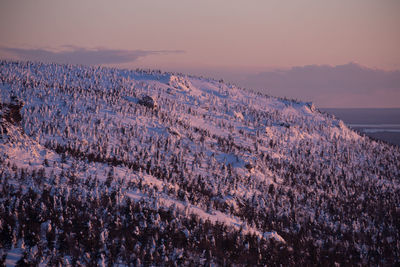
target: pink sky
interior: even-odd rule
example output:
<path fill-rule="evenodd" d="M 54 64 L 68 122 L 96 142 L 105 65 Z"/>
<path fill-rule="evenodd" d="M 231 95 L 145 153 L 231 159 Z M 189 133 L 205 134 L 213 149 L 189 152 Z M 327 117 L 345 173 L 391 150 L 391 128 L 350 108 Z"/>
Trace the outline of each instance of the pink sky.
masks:
<path fill-rule="evenodd" d="M 0 49 L 0 57 L 5 58 L 34 59 L 56 61 L 72 56 L 76 57 L 75 50 L 79 52 L 78 58 L 83 54 L 92 51 L 88 57 L 95 57 L 105 50 L 108 56 L 104 64 L 122 67 L 143 67 L 210 75 L 214 73 L 227 73 L 220 76 L 229 77 L 236 73 L 252 74 L 278 68 L 289 69 L 294 66 L 315 65 L 342 65 L 352 61 L 372 69 L 393 70 L 400 69 L 400 0 L 342 0 L 330 1 L 308 0 L 285 1 L 279 0 L 206 0 L 198 1 L 186 0 L 150 1 L 118 0 L 111 1 L 101 0 L 84 1 L 70 0 L 66 1 L 56 0 L 1 0 L 0 5 Z M 101 62 L 96 59 L 88 62 Z"/>

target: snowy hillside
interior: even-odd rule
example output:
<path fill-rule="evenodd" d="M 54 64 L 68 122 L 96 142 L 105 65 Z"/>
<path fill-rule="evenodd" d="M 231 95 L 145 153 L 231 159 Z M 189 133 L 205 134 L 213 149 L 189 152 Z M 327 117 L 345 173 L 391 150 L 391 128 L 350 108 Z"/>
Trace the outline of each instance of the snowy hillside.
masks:
<path fill-rule="evenodd" d="M 292 265 L 338 264 L 343 265 L 392 265 L 400 263 L 400 151 L 398 147 L 376 142 L 357 134 L 332 116 L 319 112 L 313 105 L 256 94 L 215 80 L 144 70 L 131 71 L 110 68 L 0 61 L 1 118 L 0 155 L 0 220 L 1 241 L 0 252 L 8 265 L 25 262 L 55 265 L 59 263 L 72 266 L 98 264 L 172 265 L 273 265 L 277 264 Z M 23 103 L 21 121 L 9 120 L 9 106 L 14 102 Z"/>

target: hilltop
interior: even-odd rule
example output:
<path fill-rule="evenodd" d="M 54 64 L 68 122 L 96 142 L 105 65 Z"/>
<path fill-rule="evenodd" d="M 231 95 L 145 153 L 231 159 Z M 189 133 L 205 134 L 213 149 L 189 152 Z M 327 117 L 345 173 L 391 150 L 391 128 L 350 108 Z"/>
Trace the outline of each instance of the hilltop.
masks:
<path fill-rule="evenodd" d="M 31 263 L 85 265 L 98 264 L 211 265 L 299 265 L 332 264 L 393 265 L 399 263 L 400 239 L 400 148 L 359 135 L 333 116 L 319 111 L 313 104 L 267 96 L 211 79 L 149 70 L 125 70 L 112 68 L 5 61 L 0 61 L 1 118 L 0 155 L 0 208 L 1 252 L 6 263 Z M 23 103 L 17 113 L 21 119 L 9 120 L 9 107 L 14 103 Z"/>

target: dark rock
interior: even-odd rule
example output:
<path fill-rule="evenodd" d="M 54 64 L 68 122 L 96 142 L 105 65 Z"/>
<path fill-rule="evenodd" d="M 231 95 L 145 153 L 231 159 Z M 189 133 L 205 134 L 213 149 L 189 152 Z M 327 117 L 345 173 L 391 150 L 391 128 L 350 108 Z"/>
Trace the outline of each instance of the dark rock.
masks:
<path fill-rule="evenodd" d="M 22 101 L 16 98 L 18 97 L 12 96 L 11 98 L 11 102 L 9 103 L 4 103 L 0 104 L 0 108 L 2 111 L 0 116 L 8 122 L 14 125 L 19 125 L 22 120 L 22 116 L 20 112 L 22 108 L 24 105 L 23 101 Z"/>
<path fill-rule="evenodd" d="M 153 97 L 146 95 L 141 98 L 143 99 L 140 99 L 138 103 L 141 105 L 145 106 L 149 108 L 154 109 L 158 107 L 157 103 Z"/>

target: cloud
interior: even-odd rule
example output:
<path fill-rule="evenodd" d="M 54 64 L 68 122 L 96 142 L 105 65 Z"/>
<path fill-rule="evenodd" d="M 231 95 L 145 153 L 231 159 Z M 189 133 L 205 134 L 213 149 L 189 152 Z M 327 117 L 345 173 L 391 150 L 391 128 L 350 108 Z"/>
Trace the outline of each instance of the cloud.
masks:
<path fill-rule="evenodd" d="M 386 100 L 393 104 L 393 96 L 397 97 L 396 101 L 400 103 L 400 71 L 388 71 L 364 67 L 354 63 L 334 66 L 324 65 L 313 65 L 297 67 L 293 67 L 287 70 L 277 70 L 259 73 L 254 75 L 250 75 L 238 82 L 243 86 L 260 90 L 275 96 L 286 96 L 291 98 L 295 98 L 307 101 L 314 101 L 323 106 L 355 106 L 359 105 L 372 106 L 379 100 L 381 107 Z M 378 95 L 380 99 L 373 99 Z M 358 103 L 362 99 L 363 103 Z"/>
<path fill-rule="evenodd" d="M 160 50 L 156 51 L 150 50 L 128 50 L 106 49 L 102 48 L 94 49 L 90 49 L 79 47 L 66 45 L 61 47 L 64 50 L 56 51 L 40 48 L 34 49 L 22 48 L 0 47 L 1 51 L 13 57 L 23 60 L 40 61 L 61 63 L 93 65 L 108 64 L 120 64 L 133 62 L 140 58 L 152 55 L 156 55 L 176 53 L 184 53 L 184 51 L 178 50 Z"/>

